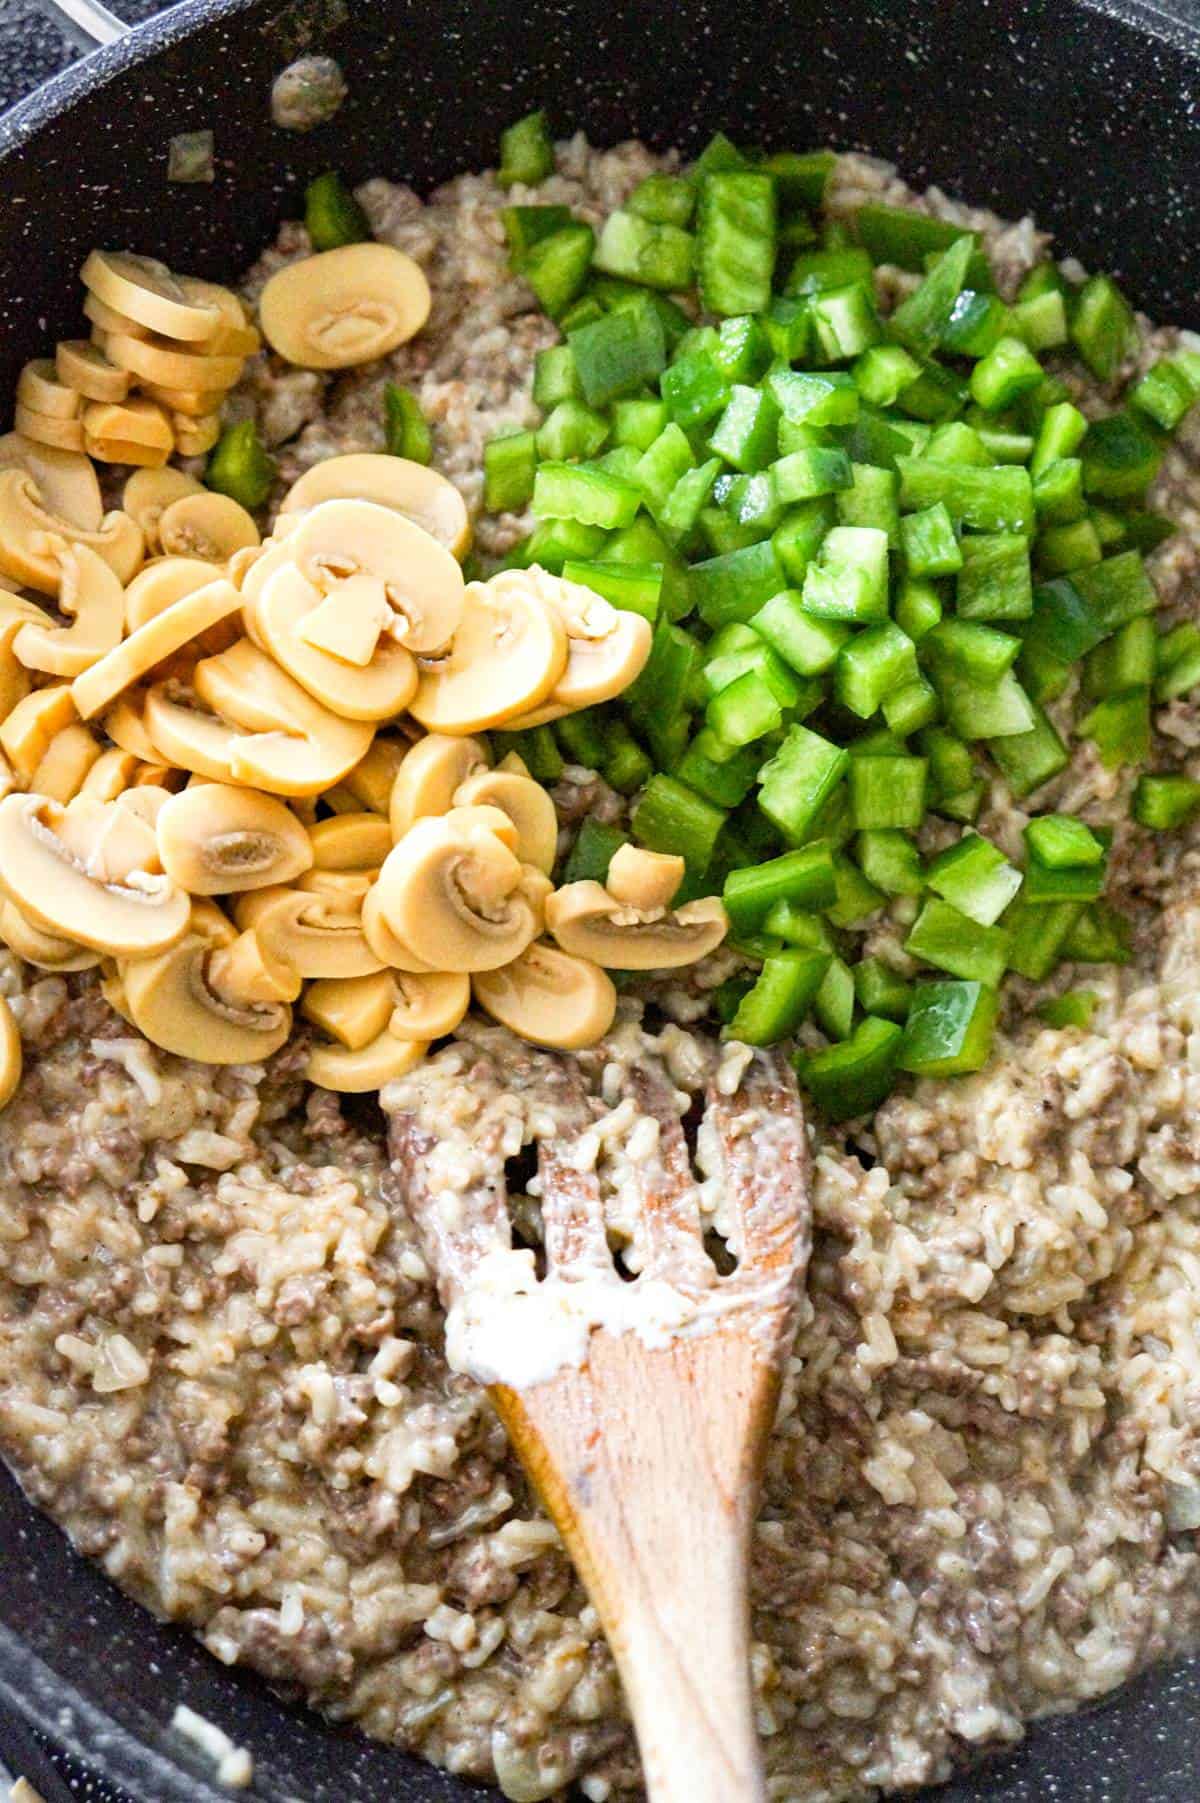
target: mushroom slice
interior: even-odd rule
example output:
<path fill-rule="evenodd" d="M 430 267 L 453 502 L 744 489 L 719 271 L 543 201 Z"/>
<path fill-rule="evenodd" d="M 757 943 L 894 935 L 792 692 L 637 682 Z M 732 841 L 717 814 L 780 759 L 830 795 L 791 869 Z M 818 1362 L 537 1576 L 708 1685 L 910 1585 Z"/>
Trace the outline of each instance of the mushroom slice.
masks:
<path fill-rule="evenodd" d="M 188 896 L 162 876 L 136 871 L 127 882 L 110 884 L 93 879 L 73 856 L 58 831 L 66 810 L 38 796 L 13 794 L 0 803 L 0 885 L 7 897 L 39 926 L 111 956 L 148 957 L 174 943 L 186 932 L 189 912 Z"/>
<path fill-rule="evenodd" d="M 61 546 L 76 543 L 92 550 L 107 563 L 122 584 L 128 582 L 142 562 L 143 537 L 135 522 L 122 512 L 105 514 L 98 530 L 90 531 L 45 510 L 36 481 L 24 468 L 4 468 L 0 470 L 0 568 L 17 581 L 50 595 L 57 595 L 62 578 Z"/>
<path fill-rule="evenodd" d="M 326 501 L 305 514 L 286 540 L 290 557 L 302 574 L 323 594 L 336 596 L 348 577 L 368 577 L 393 617 L 383 630 L 412 653 L 425 654 L 441 650 L 451 642 L 463 613 L 464 585 L 460 566 L 443 544 L 401 514 L 366 500 Z"/>
<path fill-rule="evenodd" d="M 490 770 L 469 777 L 454 793 L 453 802 L 456 807 L 481 805 L 497 808 L 511 819 L 517 831 L 516 853 L 522 862 L 548 874 L 553 868 L 557 850 L 558 822 L 554 804 L 548 792 L 528 776 L 501 770 Z"/>
<path fill-rule="evenodd" d="M 150 738 L 145 726 L 143 717 L 145 701 L 144 693 L 133 697 L 121 697 L 105 715 L 102 724 L 104 730 L 117 748 L 131 755 L 138 763 L 153 764 L 161 763 L 163 755 Z"/>
<path fill-rule="evenodd" d="M 619 695 L 640 674 L 649 656 L 653 634 L 650 623 L 639 614 L 615 608 L 606 600 L 582 584 L 566 581 L 535 565 L 523 573 L 538 595 L 557 612 L 567 633 L 569 654 L 566 668 L 551 694 L 549 704 L 572 712 Z"/>
<path fill-rule="evenodd" d="M 118 967 L 125 1008 L 131 1021 L 148 1040 L 168 1052 L 206 1064 L 258 1064 L 278 1050 L 291 1032 L 291 1009 L 282 1003 L 261 1003 L 218 993 L 212 985 L 210 967 L 215 948 L 207 935 L 192 932 L 161 956 L 141 958 Z"/>
<path fill-rule="evenodd" d="M 26 668 L 17 657 L 14 650 L 14 640 L 21 629 L 28 624 L 38 625 L 49 631 L 56 629 L 54 619 L 33 603 L 0 588 L 0 721 L 4 720 L 29 693 L 32 683 Z"/>
<path fill-rule="evenodd" d="M 207 973 L 210 986 L 217 995 L 247 1003 L 292 1003 L 300 994 L 303 980 L 292 969 L 270 955 L 257 934 L 251 930 L 241 933 L 227 944 L 218 946 L 210 956 Z"/>
<path fill-rule="evenodd" d="M 474 775 L 488 771 L 489 757 L 485 744 L 478 739 L 430 733 L 409 748 L 402 759 L 391 788 L 389 811 L 392 834 L 397 840 L 420 818 L 445 814 L 453 806 L 456 791 Z"/>
<path fill-rule="evenodd" d="M 164 871 L 182 888 L 197 895 L 224 894 L 289 883 L 310 867 L 314 857 L 307 832 L 287 807 L 275 798 L 249 789 L 213 782 L 187 788 L 169 799 L 157 816 L 157 844 Z"/>
<path fill-rule="evenodd" d="M 308 986 L 301 1007 L 303 1015 L 348 1050 L 358 1050 L 380 1035 L 387 1026 L 396 1004 L 396 979 L 390 971 L 379 971 L 361 977 L 341 979 L 321 979 Z"/>
<path fill-rule="evenodd" d="M 347 369 L 379 358 L 413 337 L 427 321 L 431 300 L 429 285 L 419 265 L 404 253 L 382 243 L 360 242 L 320 253 L 279 269 L 268 281 L 258 301 L 262 331 L 272 348 L 294 366 L 313 369 Z"/>
<path fill-rule="evenodd" d="M 334 785 L 364 756 L 374 731 L 369 724 L 344 719 L 323 706 L 247 639 L 243 639 L 222 653 L 198 663 L 192 678 L 197 696 L 222 717 L 245 730 L 235 747 L 234 779 L 282 795 L 319 794 Z"/>
<path fill-rule="evenodd" d="M 295 516 L 333 499 L 359 499 L 387 507 L 407 517 L 460 559 L 472 540 L 470 521 L 465 501 L 455 485 L 433 469 L 408 459 L 379 453 L 361 452 L 329 457 L 303 473 L 288 491 L 280 510 L 282 517 Z"/>
<path fill-rule="evenodd" d="M 150 328 L 142 325 L 128 315 L 107 305 L 90 291 L 85 294 L 83 305 L 84 316 L 93 324 L 93 342 L 98 342 L 114 331 L 130 336 L 147 338 L 152 336 Z"/>
<path fill-rule="evenodd" d="M 170 423 L 174 437 L 176 450 L 180 456 L 189 457 L 204 455 L 215 445 L 221 434 L 221 418 L 218 412 L 191 420 L 186 414 L 174 412 L 170 416 Z"/>
<path fill-rule="evenodd" d="M 153 761 L 166 761 L 182 769 L 215 781 L 235 784 L 235 757 L 243 736 L 234 727 L 172 698 L 164 685 L 154 685 L 146 693 L 142 718 Z M 113 737 L 112 714 L 106 717 L 106 726 Z"/>
<path fill-rule="evenodd" d="M 568 641 L 560 617 L 525 584 L 525 572 L 510 571 L 467 587 L 462 620 L 445 657 L 423 661 L 421 679 L 409 711 L 429 732 L 471 733 L 497 725 L 534 707 L 551 692 L 567 665 Z"/>
<path fill-rule="evenodd" d="M 354 812 L 336 816 L 314 825 L 308 835 L 315 870 L 336 872 L 377 870 L 392 849 L 393 838 L 387 818 L 370 812 Z"/>
<path fill-rule="evenodd" d="M 247 629 L 252 637 L 256 637 L 255 608 L 267 584 L 280 570 L 292 566 L 293 561 L 289 545 L 273 537 L 251 555 L 251 548 L 247 547 L 244 552 L 236 553 L 231 561 L 231 579 L 235 579 L 244 597 Z"/>
<path fill-rule="evenodd" d="M 494 829 L 479 818 L 492 810 L 457 809 L 444 816 L 418 820 L 387 856 L 374 891 L 383 920 L 419 960 L 435 970 L 471 972 L 498 968 L 522 952 L 539 931 L 537 912 L 521 889 L 522 865 Z"/>
<path fill-rule="evenodd" d="M 70 854 L 91 879 L 108 884 L 124 884 L 137 872 L 157 876 L 162 874 L 153 827 L 134 811 L 118 803 L 105 803 L 88 796 L 77 796 L 64 809 L 58 825 L 59 836 Z"/>
<path fill-rule="evenodd" d="M 419 959 L 391 928 L 381 910 L 377 884 L 371 887 L 362 902 L 362 922 L 364 934 L 372 952 L 380 963 L 393 969 L 414 974 L 432 974 L 437 968 Z"/>
<path fill-rule="evenodd" d="M 239 550 L 257 548 L 261 541 L 257 526 L 248 511 L 230 497 L 203 489 L 183 495 L 166 505 L 158 518 L 158 535 L 163 551 L 167 554 L 201 559 L 213 563 L 224 563 Z"/>
<path fill-rule="evenodd" d="M 142 392 L 165 408 L 173 420 L 180 417 L 198 421 L 219 415 L 228 392 L 226 388 L 210 389 L 178 388 L 143 380 L 139 385 Z"/>
<path fill-rule="evenodd" d="M 79 718 L 68 685 L 52 685 L 27 695 L 14 706 L 0 725 L 0 748 L 10 763 L 19 781 L 28 786 L 54 738 Z"/>
<path fill-rule="evenodd" d="M 137 757 L 115 746 L 102 751 L 85 776 L 79 792 L 100 801 L 114 801 L 133 784 L 139 767 Z"/>
<path fill-rule="evenodd" d="M 28 623 L 19 628 L 12 642 L 16 657 L 28 668 L 73 679 L 93 666 L 119 643 L 124 622 L 124 589 L 110 566 L 84 544 L 65 546 L 59 556 L 64 570 L 58 598 L 59 609 L 73 620 L 69 627 Z"/>
<path fill-rule="evenodd" d="M 162 548 L 159 533 L 159 523 L 164 509 L 183 497 L 207 492 L 195 478 L 178 469 L 166 467 L 158 470 L 139 469 L 126 481 L 122 494 L 123 510 L 134 519 L 142 530 L 148 552 L 157 552 Z"/>
<path fill-rule="evenodd" d="M 231 584 L 220 577 L 190 592 L 152 616 L 77 679 L 71 692 L 81 717 L 87 719 L 109 706 L 119 694 L 196 638 L 240 610 L 241 594 Z"/>
<path fill-rule="evenodd" d="M 59 382 L 79 396 L 101 402 L 120 402 L 126 399 L 130 385 L 130 375 L 111 362 L 100 348 L 83 339 L 60 341 L 56 350 L 56 372 Z"/>
<path fill-rule="evenodd" d="M 123 332 L 104 333 L 101 347 L 111 361 L 142 382 L 166 389 L 225 391 L 237 382 L 243 371 L 244 359 L 238 356 L 208 355 L 180 349 L 168 338 L 157 336 L 133 336 Z"/>
<path fill-rule="evenodd" d="M 399 1040 L 386 1028 L 383 1033 L 358 1051 L 350 1051 L 327 1045 L 314 1046 L 304 1074 L 314 1085 L 340 1093 L 365 1093 L 377 1091 L 405 1074 L 421 1062 L 429 1048 L 425 1042 Z"/>
<path fill-rule="evenodd" d="M 608 968 L 628 970 L 671 969 L 695 963 L 713 951 L 725 939 L 729 919 L 717 896 L 691 902 L 667 914 L 662 909 L 642 910 L 622 905 L 598 883 L 590 880 L 567 884 L 548 897 L 545 906 L 546 926 L 562 949 Z"/>
<path fill-rule="evenodd" d="M 534 1044 L 561 1050 L 576 1050 L 596 1044 L 609 1031 L 616 1013 L 617 992 L 606 972 L 595 963 L 565 953 L 543 942 L 537 942 L 505 967 L 471 977 L 474 998 L 486 1013 L 516 1034 Z"/>
<path fill-rule="evenodd" d="M 242 302 L 236 293 L 227 287 L 188 276 L 180 276 L 177 281 L 187 299 L 198 305 L 214 307 L 219 316 L 219 323 L 212 335 L 203 342 L 207 353 L 247 357 L 254 355 L 261 347 L 261 339 L 257 331 L 249 322 Z"/>
<path fill-rule="evenodd" d="M 65 418 L 40 413 L 18 402 L 14 410 L 14 427 L 24 437 L 41 445 L 71 453 L 82 453 L 85 447 L 85 429 L 81 418 Z"/>
<path fill-rule="evenodd" d="M 454 1032 L 468 1012 L 471 996 L 471 978 L 465 973 L 435 972 L 426 974 L 395 972 L 390 974 L 394 990 L 395 1005 L 390 1015 L 389 1028 L 395 1038 L 427 1042 Z"/>
<path fill-rule="evenodd" d="M 380 866 L 357 869 L 335 870 L 312 868 L 300 875 L 296 880 L 296 887 L 309 892 L 353 899 L 356 905 L 360 905 L 377 879 Z"/>
<path fill-rule="evenodd" d="M 23 1063 L 22 1043 L 15 1019 L 7 999 L 0 998 L 0 1109 L 6 1106 L 15 1092 L 21 1079 Z"/>
<path fill-rule="evenodd" d="M 272 576 L 254 607 L 255 642 L 326 708 L 348 719 L 376 722 L 395 717 L 406 708 L 416 689 L 418 677 L 415 657 L 393 638 L 379 636 L 394 617 L 378 585 L 367 578 L 351 578 L 326 597 L 290 564 Z M 325 615 L 329 616 L 323 643 L 313 642 L 309 624 Z M 356 648 L 360 642 L 368 650 L 366 659 L 349 659 L 331 647 Z"/>
<path fill-rule="evenodd" d="M 84 408 L 82 416 L 83 428 L 89 440 L 138 444 L 168 454 L 174 449 L 174 439 L 166 413 L 157 403 L 142 396 L 133 396 L 120 403 L 90 401 Z"/>
<path fill-rule="evenodd" d="M 201 559 L 162 556 L 146 564 L 125 590 L 125 623 L 127 632 L 131 635 L 176 602 L 214 582 L 213 565 Z M 174 474 L 173 470 L 139 471 L 139 475 Z M 214 651 L 225 646 L 212 645 Z"/>
<path fill-rule="evenodd" d="M 0 469 L 19 468 L 32 478 L 38 494 L 39 505 L 47 515 L 63 519 L 71 527 L 85 531 L 99 531 L 104 519 L 104 508 L 98 478 L 90 459 L 84 455 L 41 446 L 16 431 L 0 436 Z"/>
<path fill-rule="evenodd" d="M 234 903 L 234 915 L 242 930 L 256 930 L 268 953 L 296 971 L 302 978 L 355 977 L 377 972 L 384 967 L 364 936 L 359 902 L 349 897 L 309 892 L 283 885 L 243 893 Z"/>
<path fill-rule="evenodd" d="M 619 847 L 611 859 L 604 886 L 615 901 L 626 907 L 648 911 L 668 909 L 683 880 L 686 868 L 684 859 L 678 855 L 654 852 L 626 843 Z"/>
<path fill-rule="evenodd" d="M 17 382 L 16 397 L 19 404 L 38 413 L 70 420 L 78 417 L 81 403 L 79 393 L 62 382 L 54 361 L 49 359 L 36 359 L 24 365 Z"/>
<path fill-rule="evenodd" d="M 94 968 L 100 961 L 100 953 L 61 936 L 49 933 L 34 924 L 9 900 L 0 900 L 0 940 L 19 956 L 39 968 L 60 973 L 77 972 Z"/>
<path fill-rule="evenodd" d="M 410 746 L 407 740 L 397 737 L 377 736 L 366 755 L 344 779 L 344 786 L 360 808 L 387 816 L 389 811 L 389 802 L 396 775 Z"/>
<path fill-rule="evenodd" d="M 88 435 L 85 440 L 85 447 L 90 457 L 97 461 L 110 464 L 135 467 L 158 468 L 164 467 L 171 452 L 164 446 L 154 446 L 134 441 L 105 438 Z"/>
<path fill-rule="evenodd" d="M 124 252 L 93 250 L 80 271 L 85 288 L 107 307 L 150 330 L 188 342 L 202 343 L 211 339 L 221 323 L 221 312 L 209 300 L 189 295 L 166 265 L 156 260 Z"/>
<path fill-rule="evenodd" d="M 51 742 L 35 770 L 30 787 L 37 794 L 60 803 L 68 803 L 80 792 L 90 772 L 102 754 L 102 748 L 87 727 L 78 722 L 66 726 Z"/>

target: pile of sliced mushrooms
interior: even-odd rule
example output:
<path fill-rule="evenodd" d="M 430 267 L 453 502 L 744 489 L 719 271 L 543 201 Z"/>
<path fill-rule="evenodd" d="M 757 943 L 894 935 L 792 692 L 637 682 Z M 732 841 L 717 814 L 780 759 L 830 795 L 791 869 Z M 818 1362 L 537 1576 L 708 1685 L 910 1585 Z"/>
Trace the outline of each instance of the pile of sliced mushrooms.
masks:
<path fill-rule="evenodd" d="M 0 591 L 0 941 L 47 972 L 98 970 L 106 1000 L 157 1047 L 210 1064 L 259 1063 L 287 1040 L 296 1006 L 315 1031 L 307 1075 L 333 1091 L 371 1091 L 408 1070 L 475 1005 L 533 1043 L 570 1050 L 596 1042 L 612 1024 L 617 995 L 608 970 L 667 969 L 697 961 L 721 943 L 728 922 L 716 897 L 671 906 L 684 874 L 682 860 L 626 845 L 605 880 L 553 885 L 558 829 L 554 803 L 514 753 L 494 764 L 484 733 L 544 724 L 621 693 L 646 664 L 651 636 L 647 621 L 537 567 L 466 583 L 461 566 L 471 528 L 460 492 L 431 468 L 372 452 L 335 456 L 305 472 L 284 497 L 266 542 L 247 510 L 165 461 L 182 443 L 181 420 L 203 421 L 259 340 L 236 298 L 134 256 L 94 252 L 82 271 L 94 342 L 59 345 L 57 363 L 26 366 L 15 430 L 0 440 L 0 572 L 14 587 Z M 417 264 L 385 246 L 357 245 L 287 266 L 269 281 L 259 305 L 263 332 L 278 354 L 306 367 L 339 368 L 377 357 L 421 328 L 429 292 Z M 20 1039 L 6 1005 L 0 1005 L 0 1106 L 20 1078 Z M 162 411 L 173 434 L 160 459 L 127 416 L 142 400 Z M 105 512 L 93 458 L 131 465 L 118 508 Z"/>

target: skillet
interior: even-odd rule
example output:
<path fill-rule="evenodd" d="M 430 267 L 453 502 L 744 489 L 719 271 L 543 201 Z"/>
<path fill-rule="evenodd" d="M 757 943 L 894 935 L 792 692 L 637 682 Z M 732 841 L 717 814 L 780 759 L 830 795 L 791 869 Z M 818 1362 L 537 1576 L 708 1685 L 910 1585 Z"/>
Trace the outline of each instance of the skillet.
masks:
<path fill-rule="evenodd" d="M 533 106 L 547 105 L 559 130 L 582 127 L 602 143 L 633 134 L 694 150 L 718 126 L 747 141 L 802 148 L 829 142 L 888 155 L 917 187 L 930 181 L 1013 218 L 1031 208 L 1064 248 L 1116 274 L 1135 302 L 1160 319 L 1200 326 L 1200 236 L 1191 210 L 1200 155 L 1200 3 L 1189 0 L 1194 24 L 1133 0 L 948 0 L 916 7 L 899 0 L 760 0 L 752 10 L 716 0 L 255 0 L 188 0 L 66 71 L 0 121 L 0 394 L 10 394 L 21 362 L 78 329 L 76 269 L 92 244 L 128 245 L 227 281 L 255 256 L 313 175 L 335 166 L 354 182 L 377 172 L 420 187 L 493 161 L 499 129 Z M 210 1767 L 167 1728 L 176 1701 L 185 1700 L 254 1752 L 257 1796 L 308 1803 L 461 1803 L 483 1792 L 281 1702 L 252 1676 L 220 1667 L 182 1631 L 157 1624 L 80 1560 L 0 1470 L 0 1702 L 145 1803 L 218 1803 Z M 1020 1750 L 937 1794 L 944 1803 L 1178 1803 L 1200 1795 L 1200 1659 L 1151 1673 L 1099 1710 L 1039 1726 Z M 350 97 L 334 121 L 305 138 L 272 127 L 266 100 L 274 73 L 303 49 L 337 55 L 350 79 Z M 218 177 L 211 187 L 167 187 L 164 162 L 172 134 L 214 129 Z"/>

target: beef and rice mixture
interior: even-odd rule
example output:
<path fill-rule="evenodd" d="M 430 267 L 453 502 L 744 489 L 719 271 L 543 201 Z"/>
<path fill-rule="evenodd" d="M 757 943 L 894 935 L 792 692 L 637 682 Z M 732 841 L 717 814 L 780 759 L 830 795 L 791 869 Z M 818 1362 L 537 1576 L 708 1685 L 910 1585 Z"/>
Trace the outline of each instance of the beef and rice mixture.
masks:
<path fill-rule="evenodd" d="M 1085 748 L 1039 802 L 1117 824 L 1116 897 L 1138 922 L 1136 963 L 1086 979 L 1104 998 L 1088 1034 L 1041 1027 L 1029 985 L 1012 984 L 998 1056 L 982 1075 L 893 1097 L 867 1129 L 816 1132 L 815 1254 L 770 1456 L 754 1552 L 754 1666 L 772 1799 L 856 1799 L 945 1777 L 963 1756 L 1020 1737 L 1029 1718 L 1096 1699 L 1148 1662 L 1194 1643 L 1200 1623 L 1200 1344 L 1200 851 L 1129 825 L 1123 782 Z M 383 1116 L 304 1089 L 298 1044 L 263 1069 L 190 1066 L 148 1047 L 105 1007 L 92 980 L 39 976 L 6 956 L 2 976 L 26 1041 L 26 1083 L 0 1121 L 0 1445 L 29 1492 L 115 1580 L 160 1613 L 191 1623 L 218 1659 L 244 1662 L 333 1715 L 529 1800 L 575 1783 L 596 1802 L 638 1792 L 637 1759 L 598 1623 L 482 1392 L 446 1367 L 435 1286 L 389 1176 Z M 377 234 L 421 260 L 435 290 L 430 328 L 378 370 L 334 379 L 258 361 L 235 401 L 280 451 L 282 483 L 334 451 L 380 448 L 380 385 L 389 374 L 414 387 L 434 429 L 435 460 L 478 504 L 482 445 L 497 428 L 531 423 L 531 359 L 555 334 L 507 266 L 494 180 L 466 176 L 422 203 L 409 189 L 374 180 L 359 192 Z M 469 1136 L 504 1103 L 520 1049 L 496 1028 L 469 1028 L 425 1070 L 450 1127 Z M 693 1026 L 729 955 L 659 996 L 642 1038 L 628 1001 L 619 1055 L 659 1059 L 684 1094 L 706 1062 Z M 1187 529 L 1150 566 L 1177 614 L 1200 612 L 1200 475 L 1185 434 L 1168 458 L 1157 501 Z M 599 222 L 655 164 L 637 145 L 597 154 L 574 140 L 540 194 Z M 1006 291 L 1044 248 L 1034 228 L 953 207 L 935 191 L 920 204 L 984 230 Z M 846 156 L 832 186 L 835 211 L 871 195 L 914 200 L 886 166 Z M 1200 716 L 1179 701 L 1159 713 L 1157 763 L 1198 770 Z M 613 1162 L 633 1155 L 637 1126 L 597 1057 L 588 1063 Z M 623 805 L 582 771 L 558 792 L 564 825 Z M 291 224 L 249 277 L 248 292 L 309 245 Z M 995 804 L 980 824 L 1012 855 L 1025 817 Z M 526 524 L 510 516 L 480 524 L 483 551 L 502 552 Z M 1170 336 L 1143 329 L 1145 362 Z"/>

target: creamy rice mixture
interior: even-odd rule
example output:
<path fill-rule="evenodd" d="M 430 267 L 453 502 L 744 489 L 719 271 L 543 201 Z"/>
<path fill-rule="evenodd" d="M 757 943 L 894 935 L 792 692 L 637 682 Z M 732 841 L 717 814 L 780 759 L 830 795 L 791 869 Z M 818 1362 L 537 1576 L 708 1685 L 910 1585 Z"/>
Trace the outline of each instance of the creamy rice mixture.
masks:
<path fill-rule="evenodd" d="M 1128 773 L 1104 771 L 1086 744 L 1035 801 L 1116 826 L 1113 898 L 1136 919 L 1135 964 L 1083 978 L 1103 997 L 1090 1032 L 1048 1030 L 1031 1012 L 1042 991 L 1012 980 L 996 1060 L 978 1077 L 898 1093 L 866 1128 L 815 1129 L 814 1255 L 769 1460 L 754 1550 L 754 1667 L 771 1796 L 778 1803 L 844 1803 L 939 1779 L 976 1752 L 1020 1737 L 1029 1718 L 1083 1704 L 1200 1636 L 1200 1344 L 1200 851 L 1185 837 L 1155 838 L 1126 820 Z M 447 1367 L 436 1291 L 390 1167 L 384 1115 L 304 1088 L 300 1039 L 262 1069 L 192 1066 L 147 1046 L 105 1007 L 91 979 L 46 977 L 4 954 L 0 976 L 25 1038 L 27 1079 L 0 1122 L 0 1446 L 29 1493 L 114 1580 L 160 1613 L 192 1624 L 218 1659 L 252 1665 L 290 1694 L 528 1803 L 574 1785 L 594 1803 L 638 1794 L 638 1766 L 612 1663 L 587 1600 L 482 1391 Z M 281 485 L 334 451 L 381 448 L 383 381 L 410 384 L 434 428 L 435 461 L 478 506 L 482 444 L 498 428 L 532 424 L 531 359 L 556 336 L 507 264 L 495 180 L 469 175 L 429 199 L 379 179 L 359 190 L 376 234 L 422 262 L 435 292 L 430 328 L 376 369 L 332 378 L 257 360 L 233 403 L 279 451 Z M 659 985 L 645 1027 L 629 1001 L 610 1050 L 582 1060 L 614 1198 L 647 1123 L 620 1100 L 622 1059 L 660 1071 L 684 1112 L 712 1053 L 694 1028 L 732 959 L 721 953 L 687 985 Z M 518 1156 L 531 1131 L 511 1095 L 521 1060 L 541 1059 L 494 1028 L 468 1026 L 415 1083 L 431 1119 L 511 1173 L 517 1224 L 534 1233 L 538 1212 Z M 1155 501 L 1185 527 L 1149 564 L 1172 615 L 1200 614 L 1200 434 L 1185 429 L 1167 458 Z M 600 154 L 574 139 L 539 193 L 597 223 L 660 161 L 635 144 Z M 917 204 L 982 229 L 1006 292 L 1045 249 L 1030 221 L 1008 226 L 930 193 Z M 917 201 L 887 166 L 854 155 L 840 159 L 829 206 L 844 213 L 867 197 Z M 1158 712 L 1155 763 L 1200 775 L 1200 713 L 1181 700 Z M 588 812 L 615 819 L 625 804 L 586 772 L 569 769 L 557 795 L 565 835 Z M 247 293 L 310 247 L 302 226 L 289 223 L 249 277 Z M 997 793 L 979 824 L 1012 856 L 1026 816 Z M 510 515 L 479 523 L 481 550 L 502 554 L 527 523 Z M 1141 368 L 1175 339 L 1142 323 Z M 1079 399 L 1093 413 L 1113 399 L 1090 386 Z M 884 915 L 868 953 L 897 937 Z M 882 271 L 885 292 L 911 279 Z"/>

